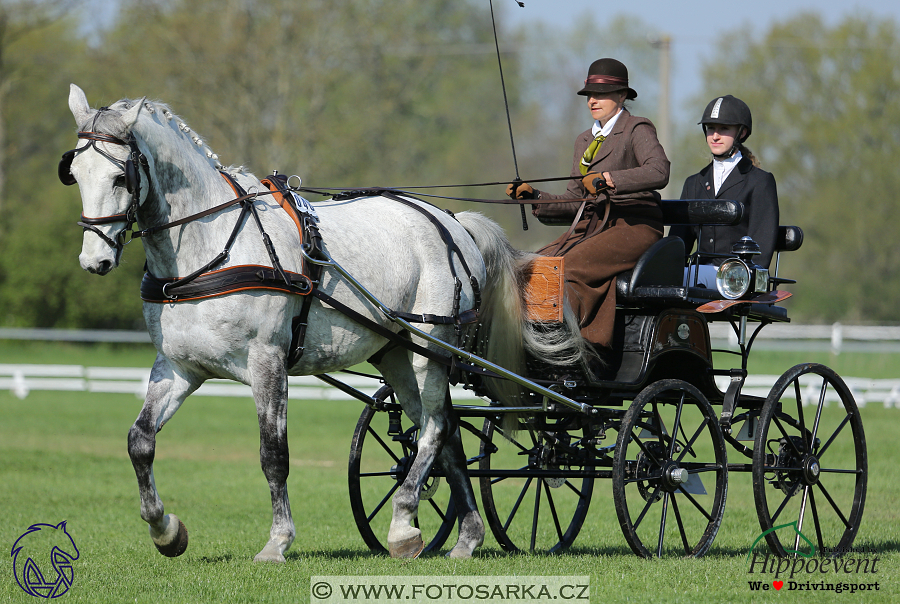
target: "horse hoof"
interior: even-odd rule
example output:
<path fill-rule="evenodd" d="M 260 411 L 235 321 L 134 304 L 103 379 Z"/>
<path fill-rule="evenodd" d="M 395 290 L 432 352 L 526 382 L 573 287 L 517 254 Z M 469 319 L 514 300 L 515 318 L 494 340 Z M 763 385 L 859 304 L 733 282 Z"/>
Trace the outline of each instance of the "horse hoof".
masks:
<path fill-rule="evenodd" d="M 188 532 L 182 521 L 173 515 L 166 515 L 167 524 L 166 529 L 160 534 L 154 537 L 154 531 L 152 525 L 150 528 L 151 537 L 158 551 L 163 555 L 167 557 L 178 557 L 186 551 L 188 544 Z M 177 521 L 177 528 L 175 524 Z"/>
<path fill-rule="evenodd" d="M 454 548 L 445 555 L 449 558 L 460 559 L 469 559 L 473 557 L 471 552 L 464 549 L 457 550 L 459 549 Z"/>
<path fill-rule="evenodd" d="M 276 548 L 268 545 L 254 557 L 254 562 L 263 562 L 284 563 L 286 560 L 282 553 Z"/>
<path fill-rule="evenodd" d="M 418 557 L 424 549 L 424 543 L 420 535 L 418 535 L 393 543 L 389 543 L 389 553 L 392 558 L 397 558 L 414 559 Z"/>

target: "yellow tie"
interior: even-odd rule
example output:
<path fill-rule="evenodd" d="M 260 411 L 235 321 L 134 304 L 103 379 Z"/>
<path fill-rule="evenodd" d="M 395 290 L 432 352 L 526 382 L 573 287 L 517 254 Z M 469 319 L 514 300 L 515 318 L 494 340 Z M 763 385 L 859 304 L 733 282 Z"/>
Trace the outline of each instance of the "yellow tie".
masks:
<path fill-rule="evenodd" d="M 606 137 L 602 134 L 598 134 L 591 143 L 585 152 L 580 163 L 580 171 L 582 175 L 586 175 L 589 169 L 591 163 Z"/>

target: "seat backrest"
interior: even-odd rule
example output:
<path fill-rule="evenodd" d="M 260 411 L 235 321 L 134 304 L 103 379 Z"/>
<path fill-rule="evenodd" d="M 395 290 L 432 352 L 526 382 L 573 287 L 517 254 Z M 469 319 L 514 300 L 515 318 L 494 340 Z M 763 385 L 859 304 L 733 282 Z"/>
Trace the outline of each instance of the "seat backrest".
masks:
<path fill-rule="evenodd" d="M 803 233 L 799 226 L 779 226 L 775 249 L 776 252 L 787 251 L 795 251 L 801 247 L 803 240 Z"/>
<path fill-rule="evenodd" d="M 663 212 L 663 221 L 665 225 L 736 225 L 742 220 L 744 213 L 744 207 L 742 203 L 737 201 L 720 199 L 704 200 L 661 200 L 660 205 Z"/>
<path fill-rule="evenodd" d="M 648 285 L 659 286 L 681 286 L 683 282 L 685 250 L 683 240 L 677 237 L 666 237 L 656 242 L 646 251 L 641 256 L 632 270 L 619 276 L 621 284 L 617 283 L 617 291 L 626 298 L 630 297 L 636 287 Z"/>

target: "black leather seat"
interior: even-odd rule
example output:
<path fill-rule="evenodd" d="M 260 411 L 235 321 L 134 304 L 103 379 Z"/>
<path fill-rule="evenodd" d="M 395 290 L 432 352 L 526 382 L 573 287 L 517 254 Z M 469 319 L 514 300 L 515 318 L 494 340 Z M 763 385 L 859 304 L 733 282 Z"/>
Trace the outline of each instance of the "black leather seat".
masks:
<path fill-rule="evenodd" d="M 685 249 L 683 240 L 677 237 L 665 237 L 654 244 L 642 255 L 632 270 L 621 273 L 616 277 L 616 289 L 617 303 L 632 301 L 636 299 L 639 288 L 650 286 L 660 289 L 681 288 L 684 280 Z"/>

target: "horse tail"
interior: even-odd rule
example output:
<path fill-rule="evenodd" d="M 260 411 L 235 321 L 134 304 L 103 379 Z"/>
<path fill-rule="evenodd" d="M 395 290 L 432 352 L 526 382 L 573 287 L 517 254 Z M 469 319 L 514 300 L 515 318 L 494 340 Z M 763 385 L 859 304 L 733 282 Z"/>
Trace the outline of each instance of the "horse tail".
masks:
<path fill-rule="evenodd" d="M 587 344 L 581 336 L 577 319 L 568 304 L 564 304 L 564 322 L 558 325 L 529 322 L 525 313 L 525 273 L 537 255 L 533 253 L 520 251 L 512 247 L 503 230 L 496 222 L 477 212 L 467 211 L 455 215 L 460 223 L 472 237 L 482 255 L 487 273 L 486 283 L 482 284 L 482 304 L 479 313 L 479 322 L 466 333 L 466 346 L 471 352 L 520 375 L 526 375 L 526 354 L 538 361 L 552 366 L 572 368 L 578 365 L 586 367 L 588 355 Z M 523 404 L 521 387 L 507 380 L 485 379 L 485 385 L 491 395 L 505 406 L 518 406 Z"/>

